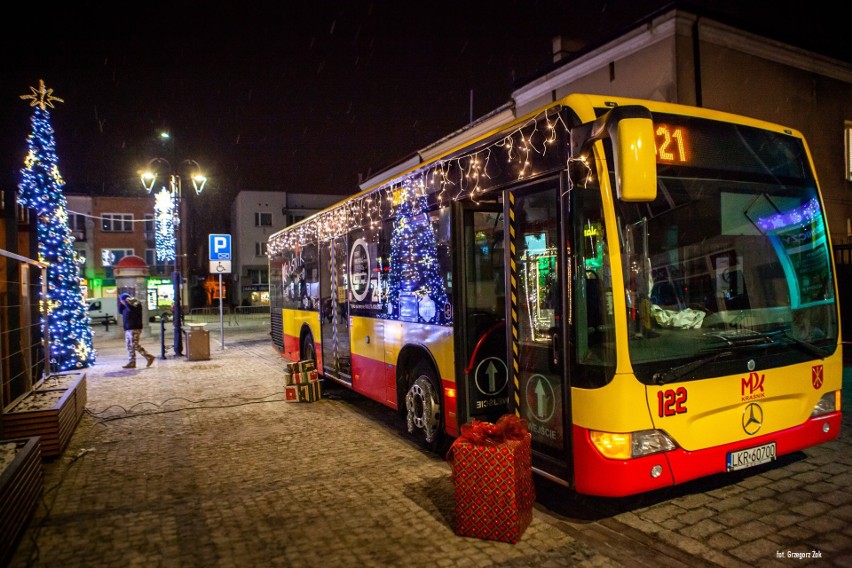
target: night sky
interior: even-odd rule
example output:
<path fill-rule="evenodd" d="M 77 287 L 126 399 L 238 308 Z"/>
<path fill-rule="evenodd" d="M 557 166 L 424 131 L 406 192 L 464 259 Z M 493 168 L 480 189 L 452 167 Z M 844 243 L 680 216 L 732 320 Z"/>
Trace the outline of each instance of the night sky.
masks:
<path fill-rule="evenodd" d="M 667 3 L 650 0 L 583 2 L 531 0 L 428 2 L 385 1 L 233 2 L 178 2 L 124 2 L 30 3 L 14 21 L 7 19 L 0 45 L 2 72 L 0 99 L 0 183 L 5 190 L 15 189 L 26 148 L 30 109 L 19 97 L 42 79 L 63 100 L 52 112 L 60 167 L 68 191 L 105 195 L 141 190 L 136 173 L 151 157 L 197 160 L 210 180 L 204 194 L 205 206 L 226 224 L 210 230 L 227 230 L 226 210 L 237 190 L 260 190 L 323 193 L 353 193 L 361 176 L 367 177 L 465 125 L 472 115 L 477 118 L 507 102 L 514 87 L 550 66 L 552 37 L 561 33 L 581 46 L 605 38 Z M 736 13 L 757 28 L 849 61 L 849 43 L 840 19 L 809 4 L 805 15 L 799 2 L 773 2 L 771 14 L 749 6 Z M 162 147 L 155 135 L 165 128 L 174 135 L 175 147 Z M 721 10 L 744 2 L 698 2 Z"/>

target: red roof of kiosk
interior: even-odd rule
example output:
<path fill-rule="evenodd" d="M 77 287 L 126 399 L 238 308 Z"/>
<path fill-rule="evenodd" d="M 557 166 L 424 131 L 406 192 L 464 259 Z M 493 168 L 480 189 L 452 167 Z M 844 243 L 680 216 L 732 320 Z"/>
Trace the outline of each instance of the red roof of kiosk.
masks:
<path fill-rule="evenodd" d="M 144 259 L 136 255 L 129 255 L 122 257 L 119 261 L 115 263 L 114 268 L 148 268 L 148 266 Z"/>

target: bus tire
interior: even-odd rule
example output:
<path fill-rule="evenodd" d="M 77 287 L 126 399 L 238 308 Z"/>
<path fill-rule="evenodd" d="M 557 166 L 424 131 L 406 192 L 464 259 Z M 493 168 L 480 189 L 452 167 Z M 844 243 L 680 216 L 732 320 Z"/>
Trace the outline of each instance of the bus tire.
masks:
<path fill-rule="evenodd" d="M 300 360 L 310 360 L 316 362 L 316 351 L 314 342 L 310 333 L 308 333 L 302 338 L 302 342 L 300 352 Z"/>
<path fill-rule="evenodd" d="M 405 398 L 405 418 L 408 431 L 427 449 L 434 452 L 439 452 L 445 440 L 443 422 L 442 399 L 436 374 L 429 363 L 421 361 L 415 365 L 409 377 Z"/>

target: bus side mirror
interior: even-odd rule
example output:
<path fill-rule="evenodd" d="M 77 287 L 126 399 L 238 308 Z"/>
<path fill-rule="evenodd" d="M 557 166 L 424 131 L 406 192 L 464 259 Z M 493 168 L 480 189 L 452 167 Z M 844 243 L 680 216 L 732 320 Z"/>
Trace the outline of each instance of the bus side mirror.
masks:
<path fill-rule="evenodd" d="M 578 157 L 593 142 L 609 137 L 612 143 L 617 196 L 619 200 L 627 202 L 644 202 L 653 201 L 656 197 L 657 186 L 655 138 L 652 115 L 647 108 L 637 105 L 615 106 L 595 121 L 580 125 L 571 130 L 571 157 Z"/>
<path fill-rule="evenodd" d="M 656 199 L 657 186 L 655 141 L 652 120 L 648 118 L 625 118 L 617 121 L 615 127 L 610 131 L 614 152 L 616 187 L 619 200 L 627 202 L 647 202 Z"/>

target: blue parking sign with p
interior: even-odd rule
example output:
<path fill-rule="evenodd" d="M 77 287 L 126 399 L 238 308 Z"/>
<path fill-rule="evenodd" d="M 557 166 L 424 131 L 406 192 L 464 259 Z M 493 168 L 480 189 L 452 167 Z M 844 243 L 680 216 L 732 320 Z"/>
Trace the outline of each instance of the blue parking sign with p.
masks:
<path fill-rule="evenodd" d="M 209 234 L 209 247 L 210 255 L 209 260 L 213 261 L 224 260 L 231 260 L 231 234 Z"/>

